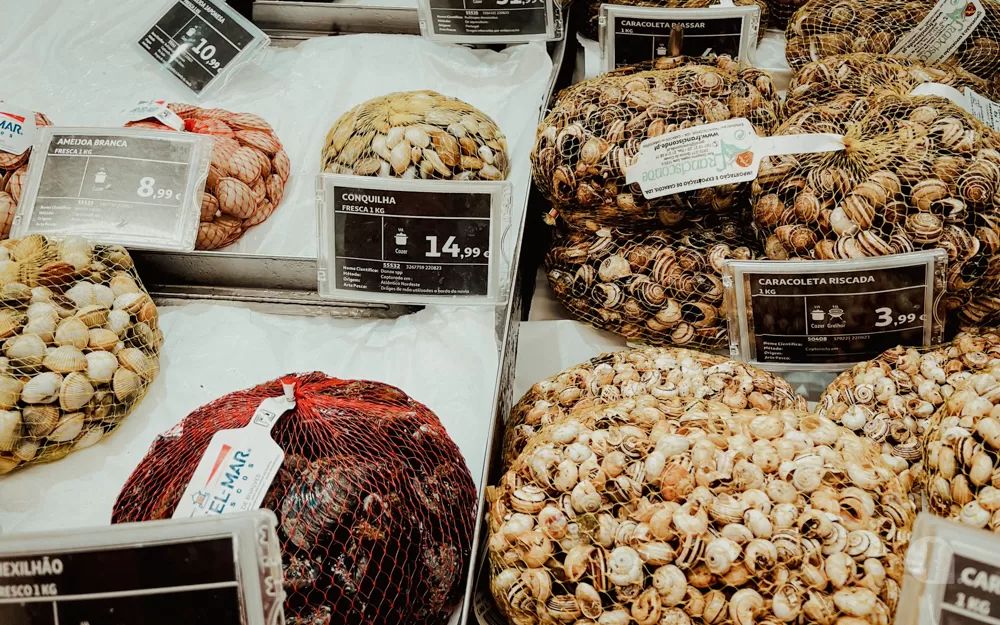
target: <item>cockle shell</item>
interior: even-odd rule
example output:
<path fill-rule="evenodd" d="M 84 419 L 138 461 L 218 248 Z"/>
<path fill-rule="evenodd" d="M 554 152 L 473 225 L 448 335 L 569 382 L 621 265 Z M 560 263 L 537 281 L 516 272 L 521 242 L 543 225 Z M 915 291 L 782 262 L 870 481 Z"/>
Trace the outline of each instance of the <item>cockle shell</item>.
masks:
<path fill-rule="evenodd" d="M 43 404 L 55 402 L 59 396 L 59 392 L 63 379 L 60 374 L 53 372 L 44 372 L 33 377 L 24 384 L 21 395 L 22 401 L 29 404 Z"/>
<path fill-rule="evenodd" d="M 81 371 L 87 368 L 87 359 L 83 352 L 75 347 L 67 345 L 58 347 L 46 355 L 43 361 L 43 365 L 51 371 L 62 374 L 71 373 L 77 371 Z"/>
<path fill-rule="evenodd" d="M 60 406 L 64 411 L 71 412 L 79 410 L 85 406 L 93 396 L 94 389 L 86 375 L 78 372 L 74 372 L 69 374 L 63 381 L 59 393 Z M 83 363 L 86 364 L 86 358 Z"/>
<path fill-rule="evenodd" d="M 83 430 L 84 420 L 85 415 L 81 412 L 76 412 L 63 415 L 54 429 L 48 436 L 49 440 L 57 443 L 68 442 L 77 438 Z"/>
<path fill-rule="evenodd" d="M 37 334 L 21 334 L 7 340 L 4 347 L 4 353 L 14 367 L 32 368 L 40 365 L 45 355 L 45 343 Z"/>
<path fill-rule="evenodd" d="M 85 355 L 87 376 L 93 383 L 102 384 L 110 383 L 119 366 L 118 357 L 110 352 L 104 351 L 95 351 Z"/>
<path fill-rule="evenodd" d="M 83 349 L 87 347 L 89 342 L 90 336 L 87 325 L 77 317 L 71 317 L 61 321 L 56 330 L 54 337 L 55 343 L 59 346 L 64 346 L 69 345 L 79 349 Z"/>
<path fill-rule="evenodd" d="M 112 350 L 119 341 L 118 335 L 113 331 L 101 328 L 94 328 L 89 331 L 88 346 L 94 350 Z"/>
<path fill-rule="evenodd" d="M 21 415 L 19 411 L 0 410 L 0 451 L 13 451 L 15 448 L 20 438 L 21 426 Z"/>

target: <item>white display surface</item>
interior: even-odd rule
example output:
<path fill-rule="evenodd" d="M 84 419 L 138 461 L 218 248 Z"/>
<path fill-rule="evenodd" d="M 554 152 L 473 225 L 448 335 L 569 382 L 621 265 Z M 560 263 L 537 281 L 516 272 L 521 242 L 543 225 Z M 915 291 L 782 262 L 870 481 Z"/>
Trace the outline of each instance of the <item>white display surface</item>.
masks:
<path fill-rule="evenodd" d="M 0 478 L 0 532 L 9 533 L 66 529 L 109 524 L 116 495 L 159 433 L 168 430 L 194 410 L 226 394 L 254 386 L 289 373 L 317 371 L 345 379 L 370 379 L 394 385 L 434 411 L 460 448 L 477 486 L 481 487 L 496 378 L 499 368 L 492 313 L 457 307 L 428 309 L 394 320 L 375 321 L 293 317 L 263 314 L 228 306 L 196 304 L 159 309 L 165 338 L 160 361 L 161 371 L 145 398 L 115 432 L 91 448 L 73 453 L 55 463 L 33 466 Z"/>
<path fill-rule="evenodd" d="M 268 48 L 256 64 L 242 68 L 220 92 L 196 104 L 258 114 L 271 123 L 289 155 L 292 171 L 284 199 L 269 220 L 249 230 L 238 243 L 226 248 L 226 252 L 309 257 L 316 254 L 314 184 L 326 133 L 341 114 L 368 99 L 396 91 L 430 89 L 466 101 L 493 118 L 506 135 L 511 157 L 510 180 L 515 188 L 513 223 L 519 223 L 529 186 L 530 166 L 528 159 L 552 67 L 544 44 L 514 46 L 498 52 L 431 43 L 413 35 L 351 35 L 311 39 L 291 48 Z M 0 53 L 10 71 L 5 73 L 1 99 L 46 113 L 56 125 L 116 125 L 120 112 L 141 100 L 195 103 L 190 93 L 136 54 L 129 46 L 140 29 L 162 8 L 162 0 L 9 0 L 10 4 L 25 5 L 24 20 L 0 20 Z"/>

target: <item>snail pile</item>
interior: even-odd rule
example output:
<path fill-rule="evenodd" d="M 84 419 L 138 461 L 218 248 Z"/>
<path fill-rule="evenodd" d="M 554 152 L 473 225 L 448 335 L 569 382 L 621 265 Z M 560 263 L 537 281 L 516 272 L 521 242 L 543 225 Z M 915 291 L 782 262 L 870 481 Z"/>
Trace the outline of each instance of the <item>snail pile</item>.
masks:
<path fill-rule="evenodd" d="M 276 514 L 284 575 L 284 622 L 293 625 L 365 624 L 370 625 L 445 625 L 462 598 L 477 519 L 477 490 L 459 449 L 433 412 L 396 388 L 378 382 L 341 380 L 317 372 L 282 378 L 227 395 L 190 413 L 176 428 L 158 437 L 123 487 L 113 508 L 112 523 L 127 523 L 171 518 L 214 434 L 221 430 L 247 427 L 264 398 L 282 397 L 285 384 L 294 386 L 296 406 L 276 420 L 270 436 L 286 455 L 261 504 Z"/>
<path fill-rule="evenodd" d="M 21 192 L 27 170 L 31 148 L 18 155 L 0 151 L 0 239 L 6 239 L 9 235 L 18 204 L 20 200 Z M 35 123 L 37 127 L 48 126 L 52 125 L 50 120 L 44 115 L 40 113 L 35 113 Z"/>
<path fill-rule="evenodd" d="M 658 400 L 660 409 L 673 413 L 681 410 L 692 400 L 708 399 L 718 401 L 735 409 L 754 408 L 766 411 L 787 408 L 805 410 L 808 404 L 783 378 L 749 365 L 702 352 L 679 348 L 642 347 L 601 355 L 533 385 L 512 409 L 507 424 L 503 455 L 503 466 L 509 467 L 539 427 L 550 424 L 577 409 L 584 409 L 596 404 L 612 404 L 623 398 L 651 395 Z"/>
<path fill-rule="evenodd" d="M 881 445 L 884 460 L 899 471 L 912 467 L 919 467 L 924 455 L 923 437 L 934 414 L 963 383 L 976 373 L 1000 363 L 1000 336 L 989 333 L 979 334 L 961 333 L 947 345 L 929 349 L 896 347 L 885 352 L 875 359 L 860 363 L 837 377 L 818 400 L 817 413 L 870 438 Z"/>
<path fill-rule="evenodd" d="M 753 244 L 734 222 L 723 222 L 708 228 L 697 227 L 686 230 L 657 230 L 642 234 L 627 234 L 614 229 L 602 229 L 594 233 L 576 229 L 556 238 L 545 260 L 548 279 L 558 300 L 578 318 L 596 327 L 612 331 L 634 341 L 652 345 L 672 344 L 678 346 L 716 349 L 726 344 L 728 324 L 723 301 L 723 262 L 727 259 L 751 259 L 756 256 L 747 243 Z"/>
<path fill-rule="evenodd" d="M 328 173 L 413 179 L 505 180 L 510 172 L 506 138 L 493 120 L 482 112 L 461 100 L 431 91 L 411 91 L 394 93 L 362 103 L 341 116 L 328 133 L 322 155 L 322 170 Z"/>
<path fill-rule="evenodd" d="M 618 0 L 613 3 L 629 6 L 667 8 L 707 8 L 723 4 L 722 0 Z M 599 22 L 601 2 L 597 0 L 590 0 L 588 6 L 588 18 L 582 32 L 588 37 L 594 40 L 599 39 Z M 759 38 L 763 37 L 769 17 L 769 10 L 768 3 L 763 0 L 733 0 L 732 4 L 736 6 L 758 6 L 761 12 L 760 19 Z"/>
<path fill-rule="evenodd" d="M 213 136 L 214 142 L 211 165 L 205 191 L 202 195 L 200 225 L 196 245 L 197 250 L 212 250 L 228 246 L 240 239 L 249 228 L 265 221 L 274 211 L 282 200 L 290 173 L 290 163 L 287 155 L 269 123 L 257 115 L 249 113 L 235 113 L 220 109 L 206 109 L 186 104 L 168 104 L 169 108 L 183 120 L 185 131 Z M 129 123 L 128 127 L 169 128 L 154 119 Z"/>
<path fill-rule="evenodd" d="M 800 69 L 808 63 L 828 56 L 856 52 L 888 54 L 940 3 L 936 0 L 815 0 L 806 3 L 790 18 L 786 31 L 787 44 L 786 56 L 793 70 Z M 1000 66 L 1000 5 L 994 0 L 981 0 L 986 16 L 948 59 L 965 70 L 992 82 Z M 978 9 L 974 3 L 954 2 L 943 7 L 947 13 L 959 13 L 954 18 L 961 28 L 962 17 L 969 17 Z"/>
<path fill-rule="evenodd" d="M 641 143 L 645 139 L 692 126 L 746 116 L 760 134 L 767 135 L 777 127 L 784 109 L 768 75 L 758 70 L 746 70 L 735 75 L 716 67 L 693 65 L 666 70 L 645 71 L 632 74 L 603 76 L 578 83 L 562 91 L 547 117 L 541 122 L 531 156 L 535 183 L 569 227 L 593 231 L 614 227 L 631 232 L 678 226 L 685 221 L 698 222 L 713 214 L 739 212 L 749 193 L 749 184 L 731 184 L 646 200 L 637 186 L 626 183 L 626 172 L 636 161 Z"/>
<path fill-rule="evenodd" d="M 820 106 L 805 108 L 794 115 L 774 134 L 783 135 L 813 132 L 843 133 L 846 149 L 830 153 L 771 157 L 761 163 L 760 175 L 753 184 L 753 222 L 765 245 L 765 254 L 769 259 L 800 258 L 838 259 L 880 256 L 942 247 L 948 254 L 946 309 L 952 329 L 982 326 L 1000 311 L 1000 264 L 992 260 L 1000 248 L 1000 219 L 996 212 L 996 195 L 1000 187 L 1000 136 L 959 107 L 939 97 L 908 97 L 888 94 L 872 98 L 858 98 L 851 107 L 834 114 Z"/>
<path fill-rule="evenodd" d="M 163 337 L 159 329 L 157 309 L 140 282 L 126 249 L 115 246 L 93 246 L 78 237 L 56 242 L 35 234 L 19 239 L 9 239 L 0 244 L 0 338 L 3 342 L 0 360 L 0 475 L 34 463 L 54 461 L 76 450 L 92 446 L 116 428 L 144 396 L 159 369 L 158 359 Z"/>
<path fill-rule="evenodd" d="M 890 91 L 902 96 L 908 95 L 918 86 L 925 83 L 937 83 L 950 86 L 961 91 L 965 88 L 970 88 L 982 95 L 990 95 L 993 90 L 987 81 L 967 72 L 951 63 L 938 63 L 871 53 L 855 53 L 827 57 L 808 63 L 794 73 L 789 86 L 786 102 L 789 113 L 795 113 L 810 106 L 827 105 L 822 110 L 834 115 L 839 111 L 849 109 L 858 98 L 874 96 L 884 91 Z"/>
<path fill-rule="evenodd" d="M 891 623 L 899 600 L 905 552 L 916 511 L 892 469 L 883 463 L 875 446 L 824 418 L 789 410 L 766 413 L 754 410 L 738 411 L 714 402 L 696 402 L 680 414 L 668 415 L 654 396 L 642 395 L 576 413 L 543 428 L 488 495 L 491 590 L 502 611 L 516 624 L 591 622 L 620 625 L 715 623 Z"/>
<path fill-rule="evenodd" d="M 995 532 L 1000 531 L 1000 475 L 997 470 L 1000 450 L 1000 410 L 997 406 L 1000 395 L 1000 364 L 993 358 L 988 368 L 973 373 L 947 397 L 942 406 L 933 416 L 924 443 L 925 487 L 929 509 L 933 513 L 978 528 L 987 528 Z"/>
<path fill-rule="evenodd" d="M 741 71 L 740 64 L 732 59 L 730 55 L 702 56 L 678 55 L 680 56 L 663 56 L 614 69 L 602 75 L 605 76 L 624 76 L 652 70 L 668 70 L 688 66 L 703 66 L 717 69 L 736 77 Z"/>

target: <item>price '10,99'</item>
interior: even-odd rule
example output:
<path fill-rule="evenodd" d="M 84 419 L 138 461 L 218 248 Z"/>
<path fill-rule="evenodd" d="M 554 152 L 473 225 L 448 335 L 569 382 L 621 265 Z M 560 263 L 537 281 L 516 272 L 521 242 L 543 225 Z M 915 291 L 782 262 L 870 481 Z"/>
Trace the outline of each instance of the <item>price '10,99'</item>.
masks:
<path fill-rule="evenodd" d="M 464 250 L 456 244 L 456 236 L 449 236 L 439 251 L 438 246 L 438 237 L 434 235 L 424 237 L 429 245 L 429 250 L 425 252 L 425 256 L 429 258 L 438 258 L 445 254 L 449 254 L 453 257 L 458 259 L 477 258 L 481 256 L 485 258 L 489 258 L 489 250 L 484 251 L 477 247 L 465 247 Z"/>
<path fill-rule="evenodd" d="M 137 195 L 142 198 L 163 199 L 173 199 L 175 194 L 171 189 L 155 188 L 155 178 L 151 177 L 143 177 L 140 181 L 137 191 Z"/>

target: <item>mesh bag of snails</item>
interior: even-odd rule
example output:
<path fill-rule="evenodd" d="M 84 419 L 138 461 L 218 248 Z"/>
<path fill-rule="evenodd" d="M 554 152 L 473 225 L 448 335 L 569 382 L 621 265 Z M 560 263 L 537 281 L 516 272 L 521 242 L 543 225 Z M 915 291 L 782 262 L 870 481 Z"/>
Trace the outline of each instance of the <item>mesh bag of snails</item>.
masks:
<path fill-rule="evenodd" d="M 722 282 L 723 263 L 728 259 L 750 259 L 757 256 L 747 243 L 753 243 L 736 222 L 712 221 L 683 230 L 658 230 L 642 234 L 623 233 L 616 229 L 603 229 L 593 232 L 574 230 L 557 235 L 544 261 L 548 280 L 558 300 L 579 319 L 595 327 L 617 333 L 632 341 L 654 345 L 671 345 L 716 349 L 727 343 L 728 325 L 723 302 L 724 289 Z"/>
<path fill-rule="evenodd" d="M 924 440 L 924 483 L 929 511 L 937 515 L 956 520 L 974 527 L 1000 531 L 1000 472 L 998 468 L 998 454 L 1000 447 L 1000 363 L 991 357 L 989 366 L 970 375 L 947 397 L 939 410 L 933 415 Z"/>
<path fill-rule="evenodd" d="M 922 61 L 880 54 L 854 53 L 826 57 L 806 64 L 793 74 L 787 93 L 786 104 L 790 115 L 810 106 L 827 105 L 829 113 L 836 115 L 838 110 L 849 109 L 859 97 L 873 96 L 887 90 L 900 95 L 908 95 L 921 84 L 936 83 L 948 85 L 960 90 L 970 88 L 980 94 L 996 96 L 989 82 L 965 71 L 953 63 Z"/>
<path fill-rule="evenodd" d="M 916 512 L 894 472 L 882 462 L 876 446 L 822 417 L 793 411 L 736 411 L 716 402 L 697 402 L 677 417 L 661 413 L 656 398 L 641 396 L 594 408 L 542 429 L 489 494 L 489 551 L 492 594 L 512 623 L 591 622 L 641 625 L 707 623 L 892 623 L 899 596 L 905 552 Z"/>
<path fill-rule="evenodd" d="M 228 246 L 239 240 L 249 228 L 265 221 L 274 211 L 282 200 L 290 172 L 290 163 L 281 143 L 267 121 L 252 113 L 235 113 L 217 108 L 207 109 L 185 104 L 169 104 L 168 108 L 183 120 L 184 131 L 213 136 L 214 141 L 211 164 L 205 190 L 202 195 L 200 224 L 196 244 L 197 250 L 212 250 Z M 170 127 L 154 119 L 129 122 L 128 127 L 166 129 Z"/>
<path fill-rule="evenodd" d="M 952 61 L 965 70 L 992 82 L 1000 65 L 1000 4 L 995 0 L 979 0 L 975 3 L 959 0 L 906 0 L 812 0 L 805 3 L 795 0 L 801 6 L 790 19 L 786 31 L 786 57 L 793 70 L 798 70 L 808 63 L 828 56 L 853 52 L 888 54 L 914 58 Z"/>
<path fill-rule="evenodd" d="M 753 222 L 765 243 L 765 255 L 772 259 L 799 258 L 840 259 L 881 256 L 937 247 L 947 251 L 947 293 L 943 300 L 950 330 L 986 325 L 999 309 L 1000 281 L 996 280 L 1000 266 L 991 260 L 1000 247 L 1000 223 L 996 214 L 1000 167 L 1000 136 L 947 99 L 930 96 L 907 97 L 887 95 L 874 98 L 861 98 L 849 109 L 832 116 L 821 107 L 809 107 L 792 116 L 775 134 L 792 135 L 807 132 L 842 132 L 846 149 L 828 153 L 766 158 L 753 188 Z"/>
<path fill-rule="evenodd" d="M 21 194 L 22 187 L 27 174 L 28 163 L 31 148 L 19 154 L 8 153 L 0 149 L 0 239 L 6 239 L 9 235 Z M 36 127 L 51 126 L 51 121 L 44 115 L 40 113 L 34 113 Z"/>
<path fill-rule="evenodd" d="M 192 412 L 170 431 L 158 437 L 122 489 L 115 504 L 111 522 L 120 523 L 171 518 L 211 440 L 219 430 L 247 427 L 264 399 L 284 396 L 283 384 L 294 385 L 295 408 L 277 417 L 270 436 L 286 454 L 261 506 L 276 512 L 286 591 L 285 616 L 287 625 L 353 625 L 444 624 L 461 599 L 468 570 L 477 506 L 476 487 L 459 450 L 434 413 L 396 388 L 378 382 L 339 380 L 317 372 L 287 377 L 229 394 Z"/>
<path fill-rule="evenodd" d="M 898 471 L 907 469 L 919 479 L 924 453 L 923 438 L 933 415 L 960 386 L 973 375 L 1000 362 L 1000 336 L 991 332 L 963 333 L 947 344 L 931 348 L 898 347 L 888 350 L 872 360 L 860 363 L 839 375 L 820 396 L 816 412 L 880 444 L 884 461 Z"/>
<path fill-rule="evenodd" d="M 694 65 L 625 75 L 603 76 L 577 83 L 561 92 L 547 117 L 541 122 L 531 156 L 535 183 L 557 212 L 571 227 L 595 231 L 605 228 L 617 228 L 633 232 L 699 221 L 718 213 L 739 213 L 750 192 L 749 184 L 726 185 L 676 194 L 646 201 L 638 185 L 626 183 L 626 171 L 637 162 L 641 141 L 680 129 L 737 117 L 748 118 L 759 135 L 769 135 L 781 121 L 783 106 L 768 74 L 757 70 L 743 70 L 734 75 L 717 67 Z"/>
<path fill-rule="evenodd" d="M 494 120 L 474 107 L 458 99 L 430 91 L 395 92 L 360 104 L 342 115 L 328 133 L 322 155 L 322 170 L 327 173 L 412 179 L 486 180 L 505 180 L 509 174 L 509 158 L 506 139 Z"/>
<path fill-rule="evenodd" d="M 670 8 L 685 8 L 692 9 L 713 7 L 727 4 L 720 0 L 619 0 L 607 4 L 643 7 Z M 600 8 L 603 2 L 599 0 L 589 0 L 587 11 L 587 19 L 583 31 L 584 35 L 594 40 L 599 40 L 599 26 Z M 769 15 L 768 3 L 763 0 L 733 0 L 731 5 L 740 6 L 758 6 L 761 12 L 758 39 L 762 39 L 765 31 L 764 26 L 768 23 Z"/>
<path fill-rule="evenodd" d="M 80 238 L 68 238 L 59 242 L 37 235 L 0 242 L 0 339 L 4 340 L 0 362 L 0 475 L 33 464 L 57 460 L 74 451 L 90 447 L 112 432 L 142 399 L 158 371 L 159 352 L 163 337 L 158 325 L 158 311 L 140 281 L 127 250 L 116 246 L 92 245 Z"/>
<path fill-rule="evenodd" d="M 626 397 L 649 394 L 657 398 L 660 410 L 681 411 L 693 399 L 716 400 L 736 409 L 751 408 L 766 410 L 791 408 L 805 410 L 807 406 L 806 399 L 794 391 L 786 380 L 761 369 L 720 356 L 681 348 L 641 347 L 601 355 L 534 384 L 512 409 L 506 427 L 503 452 L 503 467 L 510 466 L 539 427 L 556 422 L 575 410 L 588 408 L 595 404 L 609 404 Z"/>

